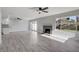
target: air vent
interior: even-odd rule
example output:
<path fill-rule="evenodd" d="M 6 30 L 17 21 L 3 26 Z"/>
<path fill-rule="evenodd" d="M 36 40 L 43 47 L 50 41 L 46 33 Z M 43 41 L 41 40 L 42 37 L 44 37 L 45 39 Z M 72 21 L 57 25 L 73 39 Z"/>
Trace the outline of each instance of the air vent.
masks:
<path fill-rule="evenodd" d="M 21 18 L 17 18 L 19 20 L 23 20 Z"/>

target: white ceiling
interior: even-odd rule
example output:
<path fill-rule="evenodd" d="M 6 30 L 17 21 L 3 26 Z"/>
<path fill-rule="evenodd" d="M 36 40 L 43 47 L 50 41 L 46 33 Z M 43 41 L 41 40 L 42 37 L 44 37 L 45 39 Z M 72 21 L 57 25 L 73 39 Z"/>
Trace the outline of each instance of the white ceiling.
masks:
<path fill-rule="evenodd" d="M 44 13 L 42 12 L 41 14 L 37 14 L 39 13 L 37 12 L 33 9 L 30 8 L 32 7 L 3 7 L 2 10 L 2 18 L 7 18 L 8 16 L 13 17 L 19 17 L 23 19 L 29 20 L 42 17 L 52 15 L 66 12 L 79 9 L 78 7 L 49 7 L 48 12 L 49 13 Z"/>

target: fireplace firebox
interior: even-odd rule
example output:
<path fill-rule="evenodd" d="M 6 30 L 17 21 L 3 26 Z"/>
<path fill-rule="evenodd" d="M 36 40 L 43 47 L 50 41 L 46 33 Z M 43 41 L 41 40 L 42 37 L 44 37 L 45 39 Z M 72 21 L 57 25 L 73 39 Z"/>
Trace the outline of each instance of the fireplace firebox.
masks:
<path fill-rule="evenodd" d="M 47 33 L 50 34 L 52 30 L 52 26 L 43 26 L 43 33 Z"/>

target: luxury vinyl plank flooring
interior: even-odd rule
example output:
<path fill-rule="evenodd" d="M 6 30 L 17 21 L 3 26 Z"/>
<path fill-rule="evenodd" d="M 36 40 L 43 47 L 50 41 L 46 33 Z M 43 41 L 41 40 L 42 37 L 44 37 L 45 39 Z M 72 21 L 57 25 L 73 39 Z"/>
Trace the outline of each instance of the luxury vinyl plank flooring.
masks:
<path fill-rule="evenodd" d="M 63 43 L 53 40 L 40 36 L 42 35 L 36 32 L 32 32 L 34 31 L 30 32 L 15 32 L 7 34 L 2 36 L 2 44 L 0 46 L 0 52 L 75 52 L 79 51 L 79 40 L 74 38 L 72 39 L 67 40 L 65 43 Z"/>

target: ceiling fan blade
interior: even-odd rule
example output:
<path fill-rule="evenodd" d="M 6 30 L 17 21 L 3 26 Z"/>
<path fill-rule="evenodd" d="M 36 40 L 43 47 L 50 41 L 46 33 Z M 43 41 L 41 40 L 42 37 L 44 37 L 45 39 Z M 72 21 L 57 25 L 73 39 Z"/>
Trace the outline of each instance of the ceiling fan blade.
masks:
<path fill-rule="evenodd" d="M 48 7 L 47 7 L 43 8 L 41 9 L 44 10 L 48 9 Z"/>
<path fill-rule="evenodd" d="M 41 11 L 47 13 L 49 12 L 47 11 Z"/>

